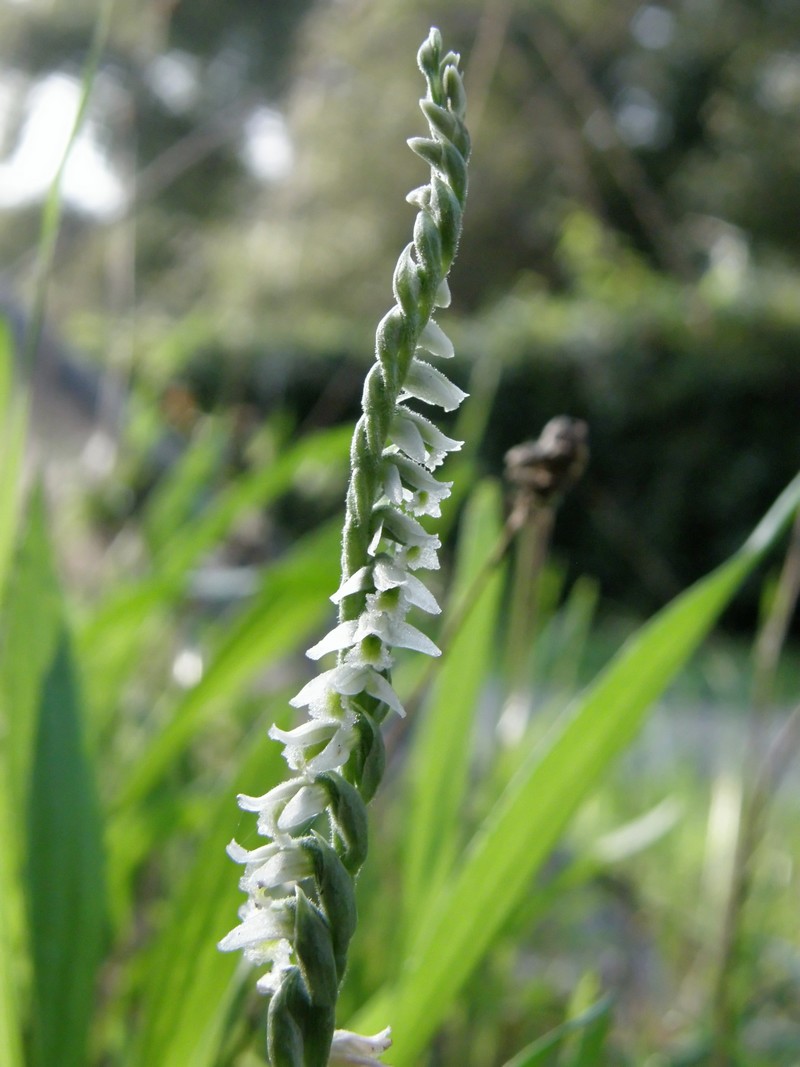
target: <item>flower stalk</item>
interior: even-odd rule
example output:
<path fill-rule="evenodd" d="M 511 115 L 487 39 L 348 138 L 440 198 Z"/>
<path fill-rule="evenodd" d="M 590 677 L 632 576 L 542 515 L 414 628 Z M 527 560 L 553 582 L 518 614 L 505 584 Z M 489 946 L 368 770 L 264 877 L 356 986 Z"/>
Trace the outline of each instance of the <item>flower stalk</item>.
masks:
<path fill-rule="evenodd" d="M 326 1065 L 375 1064 L 390 1044 L 389 1029 L 369 1038 L 334 1029 L 336 1003 L 356 922 L 354 880 L 368 852 L 366 806 L 381 781 L 385 759 L 381 723 L 389 713 L 406 714 L 390 680 L 395 648 L 407 648 L 435 657 L 440 651 L 426 635 L 406 620 L 411 608 L 436 614 L 440 607 L 418 574 L 438 567 L 439 539 L 419 520 L 438 515 L 451 486 L 433 475 L 448 453 L 461 447 L 411 404 L 454 410 L 466 396 L 432 361 L 452 358 L 454 347 L 432 315 L 451 302 L 446 278 L 457 250 L 466 195 L 469 136 L 464 123 L 465 98 L 457 54 L 443 51 L 440 33 L 433 28 L 417 56 L 428 89 L 421 103 L 430 135 L 409 140 L 410 148 L 430 166 L 430 181 L 406 198 L 417 208 L 412 240 L 400 255 L 393 278 L 395 305 L 380 322 L 376 335 L 376 359 L 365 380 L 361 415 L 353 436 L 343 538 L 341 585 L 331 599 L 338 605 L 339 623 L 307 653 L 314 661 L 336 654 L 336 662 L 301 689 L 291 704 L 308 710 L 308 720 L 291 730 L 270 729 L 270 736 L 281 743 L 292 776 L 261 797 L 239 796 L 239 806 L 258 815 L 257 829 L 268 843 L 249 851 L 232 841 L 228 854 L 245 868 L 240 887 L 249 895 L 240 912 L 241 923 L 219 943 L 222 950 L 242 950 L 249 961 L 268 970 L 257 980 L 257 988 L 269 996 L 267 1047 L 272 1067 L 322 1067 Z"/>

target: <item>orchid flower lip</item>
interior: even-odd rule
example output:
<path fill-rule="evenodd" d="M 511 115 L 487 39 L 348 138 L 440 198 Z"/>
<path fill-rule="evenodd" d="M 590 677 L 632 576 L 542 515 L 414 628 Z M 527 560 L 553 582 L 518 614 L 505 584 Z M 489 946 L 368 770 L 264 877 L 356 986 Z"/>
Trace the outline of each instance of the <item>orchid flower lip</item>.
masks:
<path fill-rule="evenodd" d="M 388 1027 L 379 1033 L 371 1036 L 363 1036 L 350 1031 L 337 1029 L 334 1033 L 327 1067 L 378 1067 L 384 1067 L 375 1056 L 380 1056 L 391 1047 L 391 1029 Z"/>

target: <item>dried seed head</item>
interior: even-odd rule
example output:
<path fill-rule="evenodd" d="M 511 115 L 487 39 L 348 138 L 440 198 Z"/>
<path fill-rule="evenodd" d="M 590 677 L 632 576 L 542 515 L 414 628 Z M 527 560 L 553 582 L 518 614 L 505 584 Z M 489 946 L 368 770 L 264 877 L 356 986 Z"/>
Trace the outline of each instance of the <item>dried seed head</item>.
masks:
<path fill-rule="evenodd" d="M 548 503 L 567 492 L 582 476 L 589 459 L 588 426 L 585 421 L 567 416 L 559 416 L 552 419 L 546 424 L 537 440 L 524 442 L 511 448 L 505 455 L 505 475 L 508 482 L 522 491 L 530 492 L 543 503 Z"/>

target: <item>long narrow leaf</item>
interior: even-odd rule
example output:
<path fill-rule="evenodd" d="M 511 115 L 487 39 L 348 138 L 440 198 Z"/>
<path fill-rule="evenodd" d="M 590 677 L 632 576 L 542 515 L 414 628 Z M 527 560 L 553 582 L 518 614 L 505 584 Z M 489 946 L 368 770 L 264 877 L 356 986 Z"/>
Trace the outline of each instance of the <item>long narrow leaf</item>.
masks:
<path fill-rule="evenodd" d="M 26 873 L 30 937 L 34 968 L 33 1063 L 38 1067 L 86 1067 L 89 1029 L 93 1013 L 96 972 L 102 950 L 105 931 L 105 898 L 102 827 L 91 774 L 83 745 L 80 698 L 66 632 L 62 630 L 42 693 L 28 807 L 28 839 Z"/>
<path fill-rule="evenodd" d="M 52 661 L 62 621 L 62 605 L 47 532 L 47 520 L 42 493 L 37 489 L 31 497 L 4 606 L 3 636 L 0 651 L 0 713 L 9 768 L 9 786 L 18 811 L 23 806 L 30 768 L 40 693 L 43 677 Z"/>
<path fill-rule="evenodd" d="M 23 1067 L 21 1003 L 19 975 L 20 965 L 19 923 L 16 911 L 21 905 L 15 867 L 17 853 L 12 825 L 13 813 L 6 764 L 0 764 L 0 1063 L 9 1067 Z"/>
<path fill-rule="evenodd" d="M 421 950 L 408 961 L 396 990 L 379 998 L 384 1011 L 388 1000 L 396 1042 L 393 1051 L 395 1067 L 413 1064 L 445 1016 L 460 989 L 474 971 L 552 849 L 573 814 L 612 761 L 633 739 L 651 706 L 690 657 L 745 578 L 784 527 L 800 502 L 800 475 L 779 498 L 742 548 L 728 561 L 676 599 L 633 637 L 585 694 L 576 701 L 571 713 L 515 777 L 470 847 L 458 872 L 434 901 L 418 940 Z M 377 1020 L 369 1007 L 355 1025 L 363 1031 Z"/>
<path fill-rule="evenodd" d="M 5 587 L 9 563 L 15 543 L 22 496 L 22 464 L 28 417 L 28 397 L 16 392 L 14 381 L 14 353 L 11 332 L 5 320 L 0 319 L 0 598 Z"/>

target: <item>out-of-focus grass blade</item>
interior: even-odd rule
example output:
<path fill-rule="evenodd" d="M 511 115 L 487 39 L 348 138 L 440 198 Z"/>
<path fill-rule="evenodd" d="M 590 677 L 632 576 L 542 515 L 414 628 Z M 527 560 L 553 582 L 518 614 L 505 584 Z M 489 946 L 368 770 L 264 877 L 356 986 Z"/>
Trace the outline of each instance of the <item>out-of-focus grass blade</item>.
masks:
<path fill-rule="evenodd" d="M 584 1030 L 589 1030 L 594 1034 L 602 1033 L 603 1037 L 610 1023 L 610 1014 L 613 1001 L 611 997 L 607 996 L 598 1001 L 579 1016 L 569 1019 L 523 1049 L 504 1065 L 504 1067 L 539 1067 L 553 1062 L 552 1055 L 567 1038 Z M 598 1067 L 600 1060 L 572 1061 L 569 1067 Z"/>
<path fill-rule="evenodd" d="M 321 622 L 331 608 L 324 594 L 335 586 L 340 540 L 340 524 L 338 519 L 303 539 L 266 573 L 260 592 L 239 618 L 230 624 L 217 649 L 211 655 L 208 669 L 200 682 L 185 694 L 171 713 L 168 721 L 138 760 L 131 776 L 122 786 L 116 803 L 122 808 L 139 801 L 154 787 L 223 701 L 232 702 L 256 674 L 272 662 L 291 651 Z"/>
<path fill-rule="evenodd" d="M 105 932 L 105 894 L 102 826 L 94 788 L 92 769 L 87 760 L 83 744 L 80 697 L 66 631 L 62 629 L 42 690 L 28 804 L 26 881 L 31 949 L 34 966 L 33 1063 L 38 1067 L 86 1067 L 88 1034 L 93 1011 L 96 972 L 102 951 Z"/>
<path fill-rule="evenodd" d="M 404 903 L 409 934 L 423 901 L 440 886 L 457 857 L 464 826 L 459 816 L 467 784 L 474 735 L 477 707 L 494 652 L 493 639 L 496 629 L 502 571 L 499 567 L 483 587 L 450 648 L 445 650 L 443 663 L 432 694 L 422 713 L 409 767 L 410 789 L 404 870 Z M 460 607 L 493 548 L 501 531 L 501 499 L 498 485 L 488 482 L 479 486 L 468 503 L 462 520 L 454 586 L 449 602 L 451 609 Z"/>
<path fill-rule="evenodd" d="M 40 491 L 32 494 L 25 523 L 14 558 L 14 568 L 3 602 L 0 653 L 0 815 L 0 1063 L 15 1063 L 22 1054 L 19 1047 L 21 1022 L 19 1012 L 24 998 L 19 977 L 26 973 L 23 959 L 26 954 L 25 903 L 20 877 L 25 849 L 25 825 L 20 816 L 27 802 L 42 682 L 54 654 L 61 618 L 61 605 L 46 532 L 46 516 Z"/>
<path fill-rule="evenodd" d="M 565 603 L 550 621 L 537 643 L 535 677 L 555 699 L 574 692 L 577 682 L 581 663 L 599 598 L 599 588 L 596 581 L 586 576 L 581 576 L 575 581 Z"/>
<path fill-rule="evenodd" d="M 395 991 L 378 999 L 384 1012 L 388 998 L 395 1042 L 393 1053 L 395 1067 L 413 1064 L 448 1011 L 456 995 L 482 959 L 561 834 L 567 822 L 612 761 L 632 741 L 649 708 L 691 656 L 744 579 L 785 526 L 800 501 L 800 475 L 779 498 L 742 548 L 729 560 L 677 598 L 636 633 L 552 733 L 548 744 L 538 747 L 516 775 L 472 843 L 461 866 L 434 900 L 416 942 L 420 950 L 408 960 Z M 375 1017 L 369 1005 L 356 1021 L 355 1029 L 367 1033 Z"/>
<path fill-rule="evenodd" d="M 3 611 L 3 640 L 0 646 L 0 712 L 9 767 L 9 783 L 17 810 L 22 810 L 30 766 L 42 678 L 52 660 L 61 624 L 61 600 L 47 533 L 47 519 L 41 490 L 32 494 L 16 554 Z"/>
<path fill-rule="evenodd" d="M 23 1067 L 22 1026 L 18 969 L 20 965 L 19 923 L 15 908 L 19 906 L 19 888 L 16 876 L 16 862 L 17 850 L 14 846 L 15 835 L 12 831 L 13 810 L 6 763 L 0 763 L 0 1063 L 9 1067 Z"/>
<path fill-rule="evenodd" d="M 598 1067 L 602 1062 L 602 1055 L 611 1023 L 611 999 L 606 997 L 607 1011 L 595 1010 L 604 1002 L 598 999 L 600 992 L 600 981 L 594 972 L 588 971 L 582 976 L 573 991 L 568 1009 L 568 1022 L 580 1018 L 584 1023 L 566 1036 L 559 1053 L 558 1067 Z"/>
<path fill-rule="evenodd" d="M 229 437 L 221 420 L 207 420 L 194 434 L 189 445 L 183 454 L 152 492 L 142 516 L 141 525 L 151 550 L 156 553 L 162 551 L 180 527 L 193 518 L 207 501 L 214 479 L 214 471 L 219 468 Z"/>
<path fill-rule="evenodd" d="M 237 885 L 242 870 L 225 858 L 225 847 L 233 835 L 239 832 L 240 815 L 234 802 L 237 791 L 259 795 L 277 783 L 285 772 L 281 746 L 269 740 L 261 726 L 234 783 L 222 790 L 206 834 L 195 858 L 166 911 L 153 953 L 144 973 L 146 980 L 141 1008 L 141 1025 L 128 1067 L 212 1067 L 216 1063 L 231 999 L 237 990 L 236 971 L 242 966 L 237 954 L 221 954 L 215 943 L 237 923 L 236 912 L 244 898 Z M 253 826 L 249 821 L 241 827 L 241 833 L 252 834 Z"/>
<path fill-rule="evenodd" d="M 14 360 L 13 339 L 7 322 L 0 317 L 0 598 L 4 590 L 10 560 L 14 547 L 22 495 L 22 473 L 23 455 L 27 426 L 27 398 L 21 394 L 16 394 L 14 387 Z"/>

